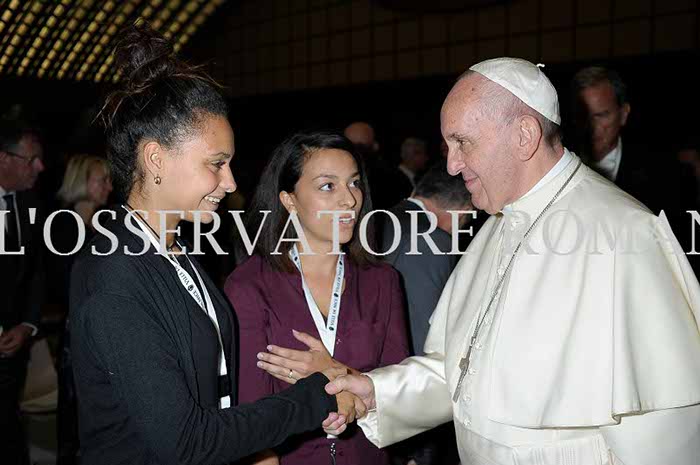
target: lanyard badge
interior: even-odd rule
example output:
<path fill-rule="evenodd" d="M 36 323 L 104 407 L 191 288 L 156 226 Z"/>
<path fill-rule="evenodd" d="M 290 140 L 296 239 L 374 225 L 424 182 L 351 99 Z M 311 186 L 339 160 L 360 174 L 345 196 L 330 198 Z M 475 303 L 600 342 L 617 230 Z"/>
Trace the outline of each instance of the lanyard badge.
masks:
<path fill-rule="evenodd" d="M 335 277 L 333 283 L 331 299 L 329 306 L 327 320 L 324 321 L 323 315 L 317 305 L 305 280 L 300 257 L 295 244 L 289 252 L 291 258 L 301 275 L 302 285 L 307 304 L 319 334 L 325 347 L 333 357 L 337 331 L 337 327 L 342 296 L 342 288 L 344 277 L 344 255 L 339 255 L 337 263 Z"/>
<path fill-rule="evenodd" d="M 208 316 L 216 328 L 220 348 L 219 363 L 219 382 L 221 385 L 221 378 L 228 378 L 226 361 L 221 333 L 217 316 L 209 293 L 197 269 L 187 255 L 184 255 L 194 272 L 202 291 L 201 293 L 190 274 L 173 258 L 161 250 L 160 243 L 155 236 L 148 225 L 144 223 L 136 211 L 123 206 L 127 212 L 133 212 L 138 226 L 149 238 L 157 253 L 163 257 L 174 267 L 181 284 L 198 305 Z M 231 404 L 230 394 L 219 399 L 219 405 L 220 409 L 230 408 Z"/>

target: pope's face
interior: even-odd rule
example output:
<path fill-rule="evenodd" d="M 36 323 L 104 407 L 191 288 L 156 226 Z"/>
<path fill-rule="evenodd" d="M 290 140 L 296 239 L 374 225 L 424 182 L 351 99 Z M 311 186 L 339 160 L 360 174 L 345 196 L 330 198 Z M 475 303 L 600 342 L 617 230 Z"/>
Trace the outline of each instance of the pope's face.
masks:
<path fill-rule="evenodd" d="M 460 80 L 453 88 L 444 102 L 441 113 L 441 130 L 448 147 L 447 162 L 448 172 L 452 175 L 461 175 L 471 195 L 474 206 L 491 214 L 501 211 L 504 206 L 515 200 L 513 184 L 514 175 L 517 168 L 516 158 L 509 147 L 510 128 L 506 127 L 484 111 L 483 87 L 487 80 L 479 75 L 474 74 Z"/>
<path fill-rule="evenodd" d="M 579 128 L 584 132 L 583 136 L 589 153 L 598 161 L 615 148 L 622 128 L 626 123 L 630 108 L 629 104 L 619 105 L 612 85 L 606 81 L 583 89 L 579 92 L 576 107 L 576 117 Z"/>

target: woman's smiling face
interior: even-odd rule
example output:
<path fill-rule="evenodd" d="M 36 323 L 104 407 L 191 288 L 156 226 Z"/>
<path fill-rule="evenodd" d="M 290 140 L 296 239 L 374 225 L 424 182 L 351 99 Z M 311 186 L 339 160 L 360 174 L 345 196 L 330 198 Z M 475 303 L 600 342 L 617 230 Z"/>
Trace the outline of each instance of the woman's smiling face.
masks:
<path fill-rule="evenodd" d="M 310 246 L 316 252 L 328 250 L 333 241 L 333 215 L 329 213 L 319 215 L 319 212 L 348 212 L 340 215 L 338 238 L 340 244 L 346 244 L 352 239 L 358 216 L 363 204 L 363 195 L 358 167 L 352 155 L 344 150 L 334 149 L 318 149 L 310 153 L 304 163 L 302 173 L 296 184 L 293 192 L 280 192 L 280 199 L 289 212 L 296 212 Z"/>
<path fill-rule="evenodd" d="M 212 115 L 204 118 L 199 129 L 190 137 L 176 147 L 165 159 L 162 182 L 155 191 L 162 196 L 159 202 L 170 209 L 183 212 L 185 220 L 194 221 L 193 211 L 200 211 L 202 223 L 212 222 L 212 215 L 206 213 L 216 211 L 221 200 L 228 193 L 235 191 L 236 185 L 230 166 L 230 162 L 234 152 L 234 137 L 232 129 L 226 118 Z"/>

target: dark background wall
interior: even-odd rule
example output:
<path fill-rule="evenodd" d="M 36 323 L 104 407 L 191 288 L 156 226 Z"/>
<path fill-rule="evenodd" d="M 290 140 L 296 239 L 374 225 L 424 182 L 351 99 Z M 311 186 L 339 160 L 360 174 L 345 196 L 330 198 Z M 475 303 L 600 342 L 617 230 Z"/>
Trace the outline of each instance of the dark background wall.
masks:
<path fill-rule="evenodd" d="M 626 136 L 656 148 L 659 156 L 671 156 L 677 142 L 697 135 L 698 8 L 697 0 L 514 0 L 490 6 L 445 12 L 420 11 L 421 6 L 432 2 L 408 2 L 420 9 L 389 9 L 388 2 L 365 0 L 230 0 L 205 24 L 182 53 L 193 62 L 206 63 L 211 74 L 225 85 L 238 147 L 234 169 L 244 194 L 251 190 L 270 151 L 285 136 L 297 130 L 340 129 L 353 120 L 364 119 L 375 125 L 383 153 L 396 157 L 401 140 L 412 135 L 428 138 L 432 154 L 438 154 L 440 105 L 457 75 L 481 59 L 505 55 L 518 56 L 546 64 L 545 71 L 559 90 L 566 129 L 569 79 L 578 68 L 592 63 L 615 67 L 629 84 L 632 110 Z M 0 110 L 5 113 L 17 103 L 34 115 L 47 134 L 49 165 L 56 166 L 43 183 L 59 172 L 63 154 L 78 151 L 101 151 L 101 132 L 98 124 L 90 124 L 108 88 L 92 84 L 36 80 L 3 79 L 0 83 Z"/>

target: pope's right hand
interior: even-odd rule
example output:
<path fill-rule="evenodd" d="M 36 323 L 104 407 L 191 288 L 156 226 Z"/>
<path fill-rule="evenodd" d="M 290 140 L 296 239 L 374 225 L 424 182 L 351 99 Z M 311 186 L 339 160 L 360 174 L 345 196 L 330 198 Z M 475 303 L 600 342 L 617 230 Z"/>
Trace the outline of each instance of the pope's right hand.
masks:
<path fill-rule="evenodd" d="M 367 410 L 371 410 L 376 408 L 374 385 L 370 377 L 363 375 L 346 375 L 339 376 L 326 385 L 326 391 L 328 394 L 337 395 L 342 392 L 351 393 L 356 403 L 357 418 L 361 418 Z M 324 429 L 327 433 L 336 434 L 334 431 L 338 431 L 342 432 L 345 428 L 345 419 L 342 414 L 335 418 L 329 417 L 323 424 Z M 357 404 L 358 399 L 363 405 Z"/>
<path fill-rule="evenodd" d="M 372 410 L 376 408 L 375 392 L 372 380 L 369 376 L 363 375 L 343 375 L 331 380 L 326 386 L 326 393 L 334 395 L 342 391 L 350 392 L 362 400 L 367 410 Z"/>

